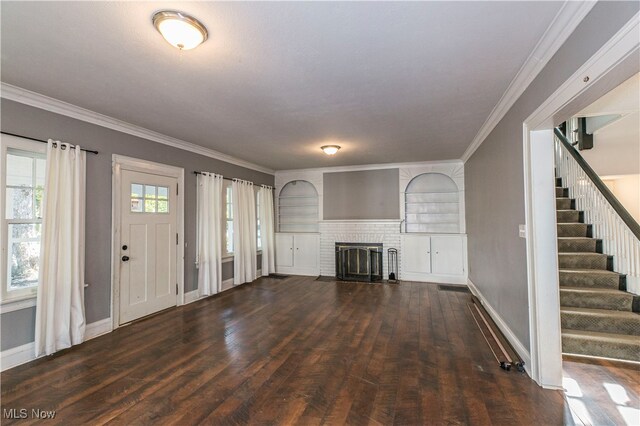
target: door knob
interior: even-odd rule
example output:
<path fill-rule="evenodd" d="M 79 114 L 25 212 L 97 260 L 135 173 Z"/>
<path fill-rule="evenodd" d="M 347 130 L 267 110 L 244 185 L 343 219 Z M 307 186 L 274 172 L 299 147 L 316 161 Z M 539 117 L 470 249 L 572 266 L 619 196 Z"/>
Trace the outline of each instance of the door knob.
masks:
<path fill-rule="evenodd" d="M 122 257 L 122 261 L 129 261 L 130 257 L 129 259 L 129 256 L 126 256 L 126 255 Z"/>

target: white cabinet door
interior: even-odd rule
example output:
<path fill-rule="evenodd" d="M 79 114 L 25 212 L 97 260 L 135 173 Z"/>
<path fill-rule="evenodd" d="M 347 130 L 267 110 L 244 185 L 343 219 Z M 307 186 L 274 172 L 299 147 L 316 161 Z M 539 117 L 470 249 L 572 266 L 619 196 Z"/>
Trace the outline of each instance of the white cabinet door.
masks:
<path fill-rule="evenodd" d="M 276 253 L 275 262 L 277 267 L 293 267 L 294 263 L 293 249 L 294 245 L 294 236 L 290 234 L 275 233 L 275 247 Z"/>
<path fill-rule="evenodd" d="M 318 235 L 312 234 L 308 235 L 302 234 L 296 234 L 294 237 L 294 246 L 293 255 L 294 259 L 293 263 L 296 269 L 300 271 L 314 270 L 318 268 Z"/>
<path fill-rule="evenodd" d="M 431 236 L 432 274 L 455 275 L 460 275 L 464 273 L 463 242 L 460 236 L 435 236 Z"/>
<path fill-rule="evenodd" d="M 431 258 L 430 237 L 423 235 L 402 235 L 402 246 L 401 250 L 402 260 L 402 271 L 405 276 L 411 274 L 427 274 L 431 273 Z M 414 279 L 416 278 L 408 276 L 409 279 Z"/>

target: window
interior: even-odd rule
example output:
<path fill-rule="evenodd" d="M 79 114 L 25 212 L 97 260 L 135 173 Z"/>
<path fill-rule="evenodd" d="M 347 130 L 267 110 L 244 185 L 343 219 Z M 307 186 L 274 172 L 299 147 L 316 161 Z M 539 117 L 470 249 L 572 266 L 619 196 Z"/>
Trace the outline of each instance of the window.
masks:
<path fill-rule="evenodd" d="M 131 204 L 130 211 L 140 213 L 169 213 L 169 208 L 168 187 L 131 183 Z"/>
<path fill-rule="evenodd" d="M 46 161 L 43 147 L 26 142 L 6 144 L 3 139 L 3 159 L 5 163 L 3 180 L 5 205 L 2 232 L 6 243 L 5 250 L 6 256 L 3 260 L 3 272 L 6 278 L 6 284 L 2 289 L 2 301 L 34 296 L 38 289 L 40 248 L 45 172 Z M 28 149 L 34 148 L 35 152 Z"/>
<path fill-rule="evenodd" d="M 256 213 L 257 231 L 257 250 L 261 250 L 262 248 L 261 232 L 260 221 L 260 204 L 261 200 L 260 194 L 260 190 L 258 189 L 256 193 L 256 207 L 257 215 Z"/>
<path fill-rule="evenodd" d="M 225 251 L 227 255 L 233 255 L 233 216 L 232 193 L 232 187 L 231 182 L 226 184 L 225 201 L 225 224 L 224 243 Z"/>

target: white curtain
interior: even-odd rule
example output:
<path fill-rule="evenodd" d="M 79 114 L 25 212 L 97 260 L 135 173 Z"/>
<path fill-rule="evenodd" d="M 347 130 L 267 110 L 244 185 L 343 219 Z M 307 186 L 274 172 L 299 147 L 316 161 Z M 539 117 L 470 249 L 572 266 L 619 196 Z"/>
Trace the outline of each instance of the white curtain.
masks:
<path fill-rule="evenodd" d="M 260 204 L 258 213 L 260 221 L 262 260 L 262 275 L 267 276 L 271 273 L 275 273 L 275 244 L 274 221 L 274 209 L 273 192 L 272 187 L 262 185 L 259 190 Z"/>
<path fill-rule="evenodd" d="M 233 223 L 234 259 L 234 285 L 238 285 L 246 282 L 251 282 L 256 279 L 257 275 L 257 231 L 255 197 L 253 183 L 236 179 L 234 179 L 232 186 Z"/>
<path fill-rule="evenodd" d="M 84 340 L 85 324 L 84 297 L 84 271 L 85 185 L 86 155 L 77 145 L 73 148 L 66 144 L 60 142 L 48 140 L 43 207 L 43 218 L 39 273 L 39 282 L 36 309 L 35 348 L 36 356 L 47 355 L 80 343 Z"/>
<path fill-rule="evenodd" d="M 222 290 L 222 241 L 221 237 L 222 233 L 223 193 L 223 176 L 214 174 L 202 173 L 197 176 L 197 226 L 196 265 L 198 269 L 198 287 L 200 296 L 205 296 L 215 294 Z"/>

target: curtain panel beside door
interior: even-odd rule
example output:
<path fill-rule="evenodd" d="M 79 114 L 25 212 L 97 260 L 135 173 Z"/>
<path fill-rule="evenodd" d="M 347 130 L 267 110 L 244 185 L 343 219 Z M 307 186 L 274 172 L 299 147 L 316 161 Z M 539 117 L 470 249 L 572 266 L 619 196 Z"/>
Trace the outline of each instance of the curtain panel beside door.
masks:
<path fill-rule="evenodd" d="M 85 330 L 84 287 L 85 211 L 86 155 L 77 144 L 74 149 L 68 144 L 48 140 L 43 206 L 42 211 L 43 218 L 38 291 L 36 307 L 35 342 L 35 356 L 47 355 L 83 342 Z"/>

